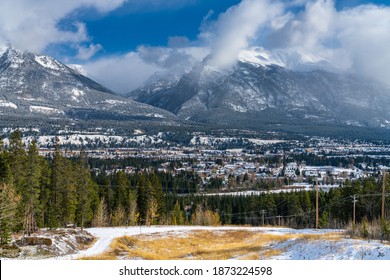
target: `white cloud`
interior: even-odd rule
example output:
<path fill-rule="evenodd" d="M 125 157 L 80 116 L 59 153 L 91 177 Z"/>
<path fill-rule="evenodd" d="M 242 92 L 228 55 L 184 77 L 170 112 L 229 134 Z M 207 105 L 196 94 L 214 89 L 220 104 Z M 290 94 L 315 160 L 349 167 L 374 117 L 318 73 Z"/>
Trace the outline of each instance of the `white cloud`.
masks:
<path fill-rule="evenodd" d="M 341 51 L 339 56 L 346 55 L 350 66 L 350 70 L 369 76 L 378 78 L 386 83 L 390 84 L 390 53 L 389 49 L 390 43 L 390 7 L 383 7 L 367 5 L 340 12 L 337 21 L 337 32 L 334 38 L 339 42 Z"/>
<path fill-rule="evenodd" d="M 209 20 L 214 13 L 211 9 L 201 23 L 198 40 L 191 42 L 186 37 L 174 36 L 168 38 L 168 47 L 140 46 L 136 51 L 123 55 L 99 58 L 96 62 L 88 62 L 84 65 L 91 77 L 96 79 L 111 88 L 120 92 L 127 92 L 139 86 L 156 71 L 186 71 L 197 61 L 201 61 L 209 53 L 213 54 L 212 64 L 223 66 L 228 66 L 235 62 L 241 50 L 258 45 L 264 47 L 269 53 L 285 59 L 285 65 L 298 69 L 301 63 L 317 64 L 323 66 L 323 61 L 342 69 L 378 78 L 390 84 L 390 53 L 387 48 L 390 44 L 390 6 L 365 5 L 337 10 L 333 0 L 296 0 L 292 1 L 278 0 L 242 0 L 240 3 L 230 8 L 213 21 Z M 191 5 L 198 0 L 64 0 L 0 0 L 0 42 L 9 42 L 18 48 L 42 53 L 49 44 L 68 43 L 77 50 L 77 59 L 88 60 L 103 47 L 97 42 L 92 42 L 88 35 L 86 26 L 81 22 L 74 22 L 74 31 L 64 31 L 58 27 L 58 23 L 73 11 L 85 7 L 91 7 L 102 13 L 107 13 L 119 7 L 125 3 L 124 12 L 178 8 L 187 5 Z"/>
<path fill-rule="evenodd" d="M 146 80 L 156 72 L 165 73 L 169 76 L 182 73 L 190 70 L 195 63 L 202 60 L 209 53 L 208 49 L 200 47 L 169 48 L 161 47 L 154 47 L 140 46 L 136 52 L 131 52 L 127 54 L 101 58 L 94 62 L 86 62 L 83 67 L 91 78 L 103 84 L 109 88 L 119 93 L 127 93 L 143 85 Z"/>
<path fill-rule="evenodd" d="M 81 23 L 75 22 L 76 31 L 67 31 L 61 30 L 58 26 L 59 21 L 76 9 L 83 7 L 91 7 L 97 9 L 100 13 L 105 13 L 117 8 L 127 0 L 36 0 L 32 1 L 28 0 L 0 0 L 0 41 L 5 42 L 9 42 L 16 47 L 25 50 L 27 49 L 36 52 L 42 52 L 49 44 L 58 43 L 77 43 L 84 42 L 89 40 L 85 26 Z"/>
<path fill-rule="evenodd" d="M 105 57 L 93 62 L 89 62 L 83 65 L 83 67 L 88 74 L 88 76 L 103 84 L 113 90 L 120 93 L 125 93 L 137 88 L 159 68 L 154 65 L 145 63 L 136 52 L 131 52 L 123 56 Z"/>
<path fill-rule="evenodd" d="M 390 83 L 390 53 L 388 49 L 390 42 L 390 7 L 370 5 L 363 5 L 337 11 L 333 0 L 318 0 L 306 2 L 303 12 L 294 15 L 290 13 L 289 18 L 285 23 L 274 27 L 269 34 L 267 47 L 274 51 L 282 51 L 290 55 L 291 61 L 295 55 L 301 58 L 295 60 L 301 63 L 310 62 L 326 61 L 340 69 L 380 79 L 384 82 Z"/>
<path fill-rule="evenodd" d="M 248 47 L 251 40 L 255 38 L 258 32 L 272 19 L 283 12 L 283 6 L 279 1 L 259 0 L 243 0 L 241 3 L 228 9 L 225 13 L 221 14 L 216 21 L 205 25 L 202 33 L 199 37 L 205 40 L 209 40 L 213 50 L 213 56 L 210 63 L 219 66 L 230 66 L 235 62 L 240 51 Z"/>
<path fill-rule="evenodd" d="M 302 67 L 323 67 L 348 71 L 373 77 L 389 83 L 390 79 L 389 73 L 390 55 L 388 48 L 390 44 L 390 7 L 367 5 L 337 11 L 333 0 L 300 0 L 293 2 L 282 2 L 262 0 L 244 0 L 239 4 L 232 7 L 222 14 L 214 21 L 209 20 L 212 11 L 203 19 L 198 42 L 187 42 L 186 38 L 172 37 L 170 47 L 153 47 L 141 46 L 132 54 L 137 58 L 127 59 L 125 70 L 120 72 L 129 71 L 129 76 L 138 78 L 116 79 L 106 85 L 122 84 L 120 92 L 128 91 L 140 86 L 154 71 L 183 71 L 188 69 L 197 61 L 201 61 L 209 52 L 213 54 L 212 63 L 221 66 L 228 66 L 235 62 L 240 50 L 258 45 L 263 46 L 269 54 L 283 60 L 284 64 L 293 69 L 302 69 Z M 296 13 L 297 6 L 293 5 L 298 5 L 301 11 Z M 140 68 L 139 73 L 133 69 Z M 134 68 L 128 64 L 134 63 Z M 103 76 L 107 72 L 101 71 Z M 105 63 L 103 58 L 100 63 Z"/>
<path fill-rule="evenodd" d="M 90 46 L 85 47 L 83 46 L 78 46 L 78 53 L 76 57 L 79 59 L 84 60 L 88 60 L 92 57 L 103 48 L 100 44 L 92 44 L 92 43 L 88 45 Z"/>

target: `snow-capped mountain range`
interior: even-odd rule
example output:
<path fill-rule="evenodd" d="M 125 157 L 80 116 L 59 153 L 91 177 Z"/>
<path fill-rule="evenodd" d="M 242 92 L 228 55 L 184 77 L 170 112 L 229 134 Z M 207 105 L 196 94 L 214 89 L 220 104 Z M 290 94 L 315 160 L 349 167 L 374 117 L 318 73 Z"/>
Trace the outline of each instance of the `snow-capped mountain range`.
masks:
<path fill-rule="evenodd" d="M 58 118 L 119 119 L 160 119 L 172 120 L 176 117 L 167 111 L 121 97 L 105 87 L 82 75 L 82 68 L 75 66 L 67 66 L 49 56 L 39 55 L 22 51 L 9 47 L 0 50 L 0 114 L 8 116 L 22 116 Z"/>
<path fill-rule="evenodd" d="M 194 66 L 191 71 L 183 74 L 157 72 L 140 88 L 123 97 L 86 77 L 83 68 L 77 65 L 65 65 L 51 57 L 22 51 L 9 47 L 0 47 L 0 113 L 2 119 L 33 118 L 51 119 L 121 121 L 138 121 L 142 120 L 175 124 L 188 121 L 203 125 L 220 125 L 237 128 L 282 128 L 298 126 L 307 126 L 313 131 L 318 126 L 326 127 L 331 129 L 335 126 L 373 127 L 390 128 L 390 88 L 377 82 L 338 71 L 314 70 L 312 66 L 320 64 L 329 69 L 327 61 L 317 57 L 300 55 L 294 62 L 288 61 L 282 53 L 268 53 L 260 48 L 253 48 L 241 52 L 235 65 L 230 68 L 220 68 L 209 64 L 208 58 Z M 289 69 L 292 63 L 299 66 L 300 71 Z"/>
<path fill-rule="evenodd" d="M 300 61 L 295 61 L 295 66 L 303 70 L 298 71 L 287 68 L 290 62 L 282 54 L 272 55 L 258 48 L 240 52 L 237 64 L 230 69 L 222 69 L 208 64 L 207 59 L 197 65 L 189 72 L 176 79 L 154 81 L 144 87 L 127 94 L 133 100 L 149 104 L 169 111 L 176 114 L 179 118 L 201 122 L 225 124 L 252 124 L 252 127 L 265 122 L 279 124 L 299 123 L 306 122 L 361 126 L 389 127 L 390 121 L 390 88 L 385 85 L 360 77 L 339 72 L 333 72 L 322 70 L 313 70 L 313 65 L 321 64 L 328 69 L 326 60 L 310 56 L 300 56 Z M 163 87 L 164 83 L 169 86 Z"/>

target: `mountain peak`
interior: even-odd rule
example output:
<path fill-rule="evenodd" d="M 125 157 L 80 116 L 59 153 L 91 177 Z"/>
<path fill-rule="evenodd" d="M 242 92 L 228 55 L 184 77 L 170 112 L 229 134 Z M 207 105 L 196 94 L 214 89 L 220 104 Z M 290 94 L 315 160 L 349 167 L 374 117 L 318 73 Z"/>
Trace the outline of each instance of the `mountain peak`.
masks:
<path fill-rule="evenodd" d="M 390 115 L 387 109 L 390 105 L 390 89 L 368 81 L 362 78 L 342 73 L 337 73 L 323 70 L 319 71 L 307 68 L 303 71 L 297 71 L 285 66 L 284 58 L 282 54 L 277 55 L 268 53 L 260 48 L 241 51 L 238 62 L 235 66 L 228 68 L 221 68 L 208 64 L 207 58 L 199 65 L 194 67 L 192 71 L 183 75 L 178 82 L 168 87 L 162 87 L 156 88 L 152 91 L 144 88 L 129 94 L 134 100 L 156 106 L 169 111 L 183 119 L 216 124 L 234 124 L 241 126 L 261 127 L 265 123 L 281 123 L 287 125 L 291 123 L 297 123 L 305 125 L 315 123 L 328 124 L 334 122 L 342 125 L 355 123 L 366 126 L 388 126 Z M 316 63 L 320 62 L 322 58 L 307 56 L 306 62 Z"/>
<path fill-rule="evenodd" d="M 283 67 L 286 67 L 286 63 L 283 61 L 282 57 L 278 57 L 275 55 L 267 51 L 262 48 L 256 47 L 257 48 L 246 49 L 248 50 L 243 50 L 239 53 L 238 60 L 245 63 L 251 63 L 249 64 L 264 66 L 275 65 Z"/>
<path fill-rule="evenodd" d="M 86 77 L 55 59 L 49 56 L 25 52 L 9 47 L 3 53 L 0 57 L 0 111 L 1 115 L 45 117 L 108 119 L 112 118 L 119 119 L 143 118 L 150 119 L 154 116 L 162 116 L 167 119 L 172 119 L 173 115 L 163 110 L 122 98 L 103 86 Z"/>

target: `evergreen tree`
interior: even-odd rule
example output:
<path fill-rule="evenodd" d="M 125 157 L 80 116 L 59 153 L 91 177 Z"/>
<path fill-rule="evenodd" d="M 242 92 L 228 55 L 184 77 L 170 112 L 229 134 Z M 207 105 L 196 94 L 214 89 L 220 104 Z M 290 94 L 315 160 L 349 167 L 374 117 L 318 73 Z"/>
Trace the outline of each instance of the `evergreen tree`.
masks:
<path fill-rule="evenodd" d="M 137 203 L 141 221 L 145 221 L 150 218 L 150 211 L 148 214 L 148 212 L 151 202 L 154 202 L 153 191 L 153 189 L 150 182 L 146 176 L 147 175 L 141 175 L 140 178 L 137 188 Z"/>
<path fill-rule="evenodd" d="M 121 171 L 117 171 L 115 175 L 114 181 L 116 193 L 115 199 L 116 203 L 116 207 L 117 209 L 120 204 L 123 208 L 126 208 L 128 204 L 129 198 L 128 200 L 129 181 L 127 176 L 125 172 Z"/>
<path fill-rule="evenodd" d="M 47 225 L 51 228 L 56 228 L 61 226 L 65 226 L 70 223 L 72 223 L 71 219 L 74 218 L 75 198 L 74 184 L 72 187 L 71 181 L 73 173 L 70 165 L 62 155 L 59 146 L 59 142 L 57 137 L 56 142 L 55 149 L 51 165 L 51 177 L 49 189 L 49 195 L 47 217 Z"/>
<path fill-rule="evenodd" d="M 182 211 L 178 200 L 177 199 L 173 209 L 171 216 L 171 219 L 170 224 L 175 225 L 181 225 L 185 223 L 185 219 L 184 212 Z"/>
<path fill-rule="evenodd" d="M 38 216 L 40 212 L 40 202 L 39 204 L 40 190 L 41 164 L 41 160 L 38 152 L 38 148 L 35 141 L 33 141 L 29 148 L 27 155 L 26 170 L 26 175 L 25 184 L 21 193 L 22 199 L 22 204 L 24 216 L 24 223 L 23 227 L 25 233 L 29 235 L 37 230 L 37 222 Z"/>
<path fill-rule="evenodd" d="M 12 178 L 12 184 L 19 193 L 21 191 L 24 183 L 23 181 L 25 177 L 25 170 L 26 154 L 22 140 L 22 136 L 20 130 L 16 130 L 10 135 L 9 154 L 9 165 L 11 170 Z"/>
<path fill-rule="evenodd" d="M 12 186 L 7 184 L 2 183 L 0 186 L 0 245 L 8 244 L 11 240 L 11 233 L 15 224 L 15 219 L 18 207 L 19 207 L 20 197 L 16 193 L 16 192 Z"/>
<path fill-rule="evenodd" d="M 92 180 L 87 161 L 86 155 L 83 150 L 80 154 L 77 164 L 75 167 L 76 175 L 76 195 L 77 199 L 76 208 L 76 218 L 77 224 L 83 229 L 86 223 L 91 223 L 93 216 L 93 208 L 97 209 L 98 199 L 97 186 Z"/>
<path fill-rule="evenodd" d="M 12 178 L 10 166 L 9 167 L 8 153 L 4 151 L 0 151 L 0 183 L 4 183 L 6 184 L 11 183 Z M 1 144 L 0 146 L 1 148 Z"/>

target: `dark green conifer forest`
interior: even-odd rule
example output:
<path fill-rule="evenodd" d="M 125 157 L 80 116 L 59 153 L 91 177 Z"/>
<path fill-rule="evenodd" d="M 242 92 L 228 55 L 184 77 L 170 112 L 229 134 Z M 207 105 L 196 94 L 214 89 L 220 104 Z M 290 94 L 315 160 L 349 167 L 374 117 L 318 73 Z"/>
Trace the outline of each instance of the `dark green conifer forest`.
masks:
<path fill-rule="evenodd" d="M 10 240 L 12 232 L 22 232 L 27 235 L 32 234 L 40 228 L 55 228 L 71 226 L 88 227 L 149 225 L 221 225 L 285 226 L 299 228 L 314 228 L 315 224 L 316 192 L 312 191 L 265 193 L 254 195 L 209 195 L 198 192 L 201 180 L 197 174 L 184 171 L 178 174 L 158 172 L 157 165 L 128 174 L 121 170 L 112 173 L 100 172 L 91 172 L 91 167 L 101 166 L 94 161 L 90 161 L 82 151 L 77 158 L 65 158 L 57 143 L 53 153 L 47 158 L 39 155 L 37 145 L 33 141 L 27 148 L 22 144 L 20 131 L 14 131 L 6 150 L 0 142 L 0 244 L 7 244 Z M 345 228 L 351 224 L 354 194 L 358 199 L 356 206 L 356 224 L 379 222 L 382 236 L 389 239 L 389 223 L 381 219 L 381 195 L 383 182 L 374 178 L 366 178 L 361 180 L 347 181 L 343 186 L 319 193 L 319 228 Z M 222 183 L 216 180 L 210 185 L 210 189 L 218 190 Z M 386 185 L 388 193 L 389 179 Z M 387 196 L 386 205 L 390 203 Z M 390 214 L 387 206 L 387 216 Z"/>

